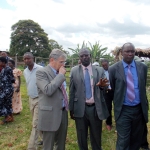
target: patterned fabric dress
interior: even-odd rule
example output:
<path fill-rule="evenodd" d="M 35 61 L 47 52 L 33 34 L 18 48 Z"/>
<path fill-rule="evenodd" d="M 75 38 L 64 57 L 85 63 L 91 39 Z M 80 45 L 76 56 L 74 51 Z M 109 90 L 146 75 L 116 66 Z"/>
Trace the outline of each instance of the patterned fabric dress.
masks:
<path fill-rule="evenodd" d="M 16 82 L 15 81 L 12 70 L 10 67 L 7 66 L 1 70 L 0 77 L 0 116 L 7 116 L 12 114 L 12 104 L 13 88 L 12 83 Z"/>
<path fill-rule="evenodd" d="M 13 74 L 15 78 L 15 83 L 13 84 L 14 90 L 12 101 L 13 114 L 14 113 L 20 113 L 22 110 L 22 106 L 21 95 L 20 91 L 18 92 L 16 92 L 16 90 L 19 86 L 19 76 L 23 75 L 22 74 L 22 71 L 19 69 L 15 68 L 13 71 Z"/>

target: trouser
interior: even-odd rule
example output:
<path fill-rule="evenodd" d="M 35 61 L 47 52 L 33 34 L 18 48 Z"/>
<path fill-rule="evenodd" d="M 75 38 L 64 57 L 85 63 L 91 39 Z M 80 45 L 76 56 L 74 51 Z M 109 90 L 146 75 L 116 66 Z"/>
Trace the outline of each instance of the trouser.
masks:
<path fill-rule="evenodd" d="M 116 150 L 139 150 L 141 145 L 142 137 L 144 129 L 144 119 L 142 111 L 141 104 L 134 106 L 127 106 L 123 105 L 120 116 L 119 117 L 116 122 L 117 133 L 117 137 Z"/>
<path fill-rule="evenodd" d="M 32 116 L 32 129 L 28 145 L 28 150 L 37 150 L 38 137 L 40 136 L 42 139 L 42 133 L 37 129 L 38 115 L 38 98 L 30 98 L 29 96 L 29 101 L 30 109 Z"/>
<path fill-rule="evenodd" d="M 106 120 L 106 124 L 108 125 L 112 125 L 112 107 L 113 95 L 113 91 L 108 89 L 105 91 L 104 92 L 104 96 L 106 103 L 109 113 L 109 116 Z"/>
<path fill-rule="evenodd" d="M 95 106 L 87 106 L 86 104 L 85 109 L 85 113 L 83 117 L 82 118 L 78 118 L 76 117 L 75 119 L 77 134 L 79 149 L 82 150 L 88 150 L 87 135 L 88 137 L 88 128 L 89 126 L 90 134 L 90 138 L 92 149 L 93 150 L 101 150 L 101 140 L 102 124 L 102 120 L 101 120 L 98 118 Z"/>
<path fill-rule="evenodd" d="M 144 131 L 142 139 L 141 148 L 148 149 L 149 145 L 147 138 L 148 131 L 146 122 L 144 126 Z"/>
<path fill-rule="evenodd" d="M 66 110 L 62 110 L 62 118 L 60 126 L 58 130 L 56 131 L 43 131 L 43 150 L 54 150 L 52 149 L 59 150 L 65 150 L 65 143 L 67 134 L 68 120 L 68 112 Z"/>

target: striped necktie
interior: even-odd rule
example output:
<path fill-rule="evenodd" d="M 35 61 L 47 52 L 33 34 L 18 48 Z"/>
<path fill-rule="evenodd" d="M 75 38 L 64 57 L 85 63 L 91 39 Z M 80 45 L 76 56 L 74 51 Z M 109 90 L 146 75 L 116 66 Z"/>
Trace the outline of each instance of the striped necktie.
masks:
<path fill-rule="evenodd" d="M 131 71 L 131 67 L 132 66 L 128 65 L 127 79 L 127 98 L 132 102 L 135 98 L 134 86 L 133 77 Z"/>
<path fill-rule="evenodd" d="M 68 112 L 68 96 L 66 92 L 66 89 L 65 89 L 63 84 L 62 83 L 61 88 L 64 98 L 65 108 Z"/>

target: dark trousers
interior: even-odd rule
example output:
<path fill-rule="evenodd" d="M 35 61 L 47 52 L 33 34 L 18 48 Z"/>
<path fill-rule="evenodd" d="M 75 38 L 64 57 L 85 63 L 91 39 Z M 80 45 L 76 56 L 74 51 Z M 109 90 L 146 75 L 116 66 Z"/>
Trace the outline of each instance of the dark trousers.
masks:
<path fill-rule="evenodd" d="M 105 90 L 104 92 L 104 96 L 108 110 L 110 115 L 109 116 L 106 120 L 106 124 L 108 125 L 112 125 L 112 107 L 113 95 L 113 91 L 111 90 Z"/>
<path fill-rule="evenodd" d="M 120 116 L 119 117 L 116 122 L 117 136 L 116 150 L 139 150 L 140 148 L 143 135 L 144 127 L 145 123 L 142 111 L 141 105 L 139 103 L 139 105 L 131 107 L 132 106 L 127 106 L 123 105 Z"/>
<path fill-rule="evenodd" d="M 79 149 L 82 150 L 88 150 L 87 135 L 88 137 L 88 129 L 89 127 L 90 134 L 90 138 L 92 149 L 93 150 L 102 150 L 101 147 L 101 140 L 102 124 L 102 120 L 99 120 L 98 116 L 97 115 L 95 106 L 85 106 L 85 113 L 83 117 L 81 118 L 75 118 L 75 119 L 77 134 Z"/>

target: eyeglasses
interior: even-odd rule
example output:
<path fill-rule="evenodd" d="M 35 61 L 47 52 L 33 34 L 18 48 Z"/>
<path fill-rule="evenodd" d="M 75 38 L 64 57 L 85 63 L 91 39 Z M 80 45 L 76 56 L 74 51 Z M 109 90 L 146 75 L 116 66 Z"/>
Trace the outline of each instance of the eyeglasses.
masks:
<path fill-rule="evenodd" d="M 59 63 L 64 64 L 66 64 L 66 61 L 59 61 Z"/>

